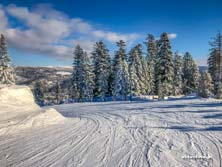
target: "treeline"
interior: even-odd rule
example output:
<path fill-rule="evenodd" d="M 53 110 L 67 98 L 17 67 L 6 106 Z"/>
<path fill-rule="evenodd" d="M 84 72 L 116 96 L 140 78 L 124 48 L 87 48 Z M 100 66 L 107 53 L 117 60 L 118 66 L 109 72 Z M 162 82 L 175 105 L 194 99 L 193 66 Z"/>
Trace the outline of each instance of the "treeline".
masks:
<path fill-rule="evenodd" d="M 190 53 L 186 52 L 183 56 L 177 52 L 172 54 L 171 45 L 167 33 L 162 33 L 162 35 L 156 40 L 152 34 L 149 33 L 144 43 L 146 48 L 144 53 L 142 46 L 142 44 L 138 44 L 132 48 L 128 53 L 126 50 L 126 44 L 122 39 L 116 43 L 118 48 L 115 52 L 114 56 L 111 58 L 109 50 L 103 41 L 95 42 L 92 53 L 88 53 L 83 50 L 80 45 L 77 45 L 74 50 L 73 65 L 73 72 L 66 86 L 67 92 L 68 102 L 76 102 L 91 101 L 95 100 L 104 101 L 108 98 L 114 100 L 129 100 L 134 96 L 147 95 L 156 96 L 160 99 L 173 95 L 175 96 L 196 93 L 203 97 L 213 96 L 217 98 L 222 98 L 221 64 L 222 40 L 221 34 L 219 32 L 210 44 L 211 48 L 208 60 L 208 65 L 209 69 L 200 74 L 197 66 Z M 10 64 L 10 58 L 8 54 L 7 45 L 4 36 L 1 34 L 0 53 L 0 84 L 11 84 L 15 83 L 13 69 Z M 45 85 L 40 81 L 35 84 L 34 93 L 38 104 L 44 105 L 45 99 Z M 65 94 L 61 88 L 61 82 L 57 81 L 53 94 L 57 104 L 61 103 L 62 100 L 61 93 Z"/>
<path fill-rule="evenodd" d="M 95 98 L 104 101 L 107 97 L 111 97 L 115 100 L 129 100 L 132 96 L 149 95 L 157 95 L 160 100 L 167 96 L 174 95 L 176 96 L 184 94 L 197 93 L 199 79 L 198 68 L 191 55 L 188 52 L 182 57 L 177 51 L 174 55 L 171 50 L 171 45 L 167 33 L 163 33 L 160 38 L 156 41 L 153 35 L 149 34 L 145 42 L 147 52 L 145 55 L 141 44 L 138 44 L 129 51 L 129 53 L 126 52 L 126 44 L 122 39 L 116 43 L 118 48 L 115 52 L 113 59 L 111 57 L 109 51 L 106 46 L 102 41 L 96 42 L 94 45 L 93 51 L 90 55 L 83 50 L 80 45 L 76 45 L 74 53 L 73 72 L 70 83 L 70 99 L 77 101 L 91 101 Z"/>

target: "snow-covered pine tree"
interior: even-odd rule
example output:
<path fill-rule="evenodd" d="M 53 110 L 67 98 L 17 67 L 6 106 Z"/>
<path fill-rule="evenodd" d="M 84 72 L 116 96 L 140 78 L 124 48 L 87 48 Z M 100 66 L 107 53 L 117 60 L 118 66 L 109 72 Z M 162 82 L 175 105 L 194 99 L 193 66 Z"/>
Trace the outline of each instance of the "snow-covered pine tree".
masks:
<path fill-rule="evenodd" d="M 90 59 L 87 53 L 85 52 L 84 52 L 82 60 L 80 64 L 81 64 L 82 70 L 81 69 L 83 78 L 82 83 L 82 85 L 83 95 L 81 95 L 85 100 L 86 101 L 92 101 L 93 99 L 94 93 L 93 95 L 94 85 L 94 79 L 93 68 L 91 64 Z"/>
<path fill-rule="evenodd" d="M 138 78 L 139 76 L 141 90 L 140 91 L 142 95 L 147 94 L 149 90 L 149 85 L 148 87 L 149 81 L 148 70 L 147 61 L 146 63 L 144 56 L 143 58 L 142 46 L 143 45 L 139 44 L 137 46 L 136 44 L 135 50 L 136 48 L 136 52 L 138 56 L 136 57 L 139 57 L 135 60 L 137 60 L 136 66 L 137 72 Z"/>
<path fill-rule="evenodd" d="M 94 81 L 95 83 L 95 88 L 94 93 L 95 97 L 100 98 L 103 102 L 104 100 L 106 95 L 110 95 L 109 92 L 109 80 L 111 73 L 111 61 L 109 53 L 109 51 L 106 46 L 102 41 L 100 41 L 95 43 L 93 53 L 92 51 L 93 59 L 93 63 L 95 79 Z"/>
<path fill-rule="evenodd" d="M 90 63 L 90 60 L 86 52 L 84 52 L 80 45 L 77 45 L 74 52 L 73 72 L 72 77 L 72 89 L 73 95 L 72 95 L 76 100 L 81 102 L 86 101 L 91 101 L 93 97 L 94 82 L 93 81 L 94 79 L 93 74 L 92 67 Z"/>
<path fill-rule="evenodd" d="M 199 83 L 199 70 L 198 66 L 194 60 L 193 59 L 193 64 L 192 68 L 193 74 L 193 82 L 194 88 L 197 92 L 198 89 Z"/>
<path fill-rule="evenodd" d="M 125 46 L 126 46 L 125 42 L 123 40 L 119 40 L 121 41 L 117 42 L 117 47 L 118 45 L 119 49 L 120 50 L 116 51 L 113 64 L 113 75 L 114 73 L 113 80 L 113 95 L 116 97 L 114 98 L 118 97 L 125 98 L 123 99 L 127 100 L 127 96 L 129 93 L 129 79 L 128 66 L 127 62 Z"/>
<path fill-rule="evenodd" d="M 173 95 L 178 96 L 176 95 L 181 95 L 183 92 L 183 88 L 182 73 L 182 64 L 183 66 L 182 56 L 180 56 L 178 52 L 176 52 L 174 58 L 173 62 L 174 68 L 174 72 L 173 87 Z"/>
<path fill-rule="evenodd" d="M 157 48 L 155 39 L 153 35 L 152 34 L 148 34 L 147 41 L 146 43 L 145 41 L 145 43 L 147 47 L 147 65 L 148 81 L 149 81 L 147 85 L 148 89 L 148 94 L 153 95 L 155 94 L 156 87 L 156 83 L 155 76 L 156 72 L 155 68 L 157 59 Z"/>
<path fill-rule="evenodd" d="M 202 72 L 200 77 L 199 84 L 199 94 L 200 96 L 205 98 L 209 97 L 213 95 L 213 82 L 210 74 L 206 71 Z"/>
<path fill-rule="evenodd" d="M 74 56 L 73 65 L 73 69 L 71 81 L 71 98 L 76 101 L 76 100 L 79 101 L 81 97 L 80 96 L 80 91 L 82 86 L 81 84 L 83 79 L 82 74 L 81 67 L 79 66 L 81 66 L 80 62 L 82 57 L 83 57 L 84 52 L 82 48 L 81 49 L 80 45 L 78 45 L 75 47 Z"/>
<path fill-rule="evenodd" d="M 130 80 L 134 83 L 135 89 L 134 91 L 133 89 L 134 94 L 137 95 L 146 94 L 146 86 L 148 82 L 147 79 L 147 67 L 143 58 L 142 53 L 142 46 L 140 43 L 133 48 L 131 50 L 129 53 L 129 73 L 133 75 L 135 75 L 132 73 L 135 73 L 137 77 L 129 76 L 132 78 L 134 78 L 134 81 Z M 138 91 L 135 91 L 136 90 Z"/>
<path fill-rule="evenodd" d="M 210 42 L 211 47 L 210 51 L 210 55 L 208 59 L 208 70 L 211 75 L 214 85 L 214 94 L 216 98 L 221 99 L 222 97 L 222 78 L 221 73 L 222 73 L 221 69 L 222 61 L 222 36 L 220 32 L 219 32 L 216 37 L 217 38 L 214 38 L 212 42 Z"/>
<path fill-rule="evenodd" d="M 216 80 L 219 79 L 215 76 L 218 76 L 215 74 L 218 74 L 219 68 L 218 64 L 219 60 L 218 62 L 218 57 L 216 57 L 217 53 L 216 55 L 216 49 L 212 49 L 211 51 L 210 49 L 210 53 L 207 61 L 208 65 L 208 71 L 210 74 L 212 78 L 214 84 L 215 82 L 216 84 Z M 213 92 L 216 94 L 216 91 Z"/>
<path fill-rule="evenodd" d="M 45 89 L 46 91 L 45 84 L 44 85 L 43 81 L 39 80 L 41 81 L 37 81 L 34 86 L 34 95 L 36 103 L 41 106 L 44 106 L 45 102 Z"/>
<path fill-rule="evenodd" d="M 10 57 L 8 53 L 8 50 L 6 40 L 3 34 L 1 34 L 0 41 L 0 84 L 14 84 L 15 82 L 14 72 L 12 67 L 11 66 L 11 61 Z"/>
<path fill-rule="evenodd" d="M 188 94 L 197 92 L 198 87 L 199 75 L 198 68 L 195 62 L 189 52 L 186 52 L 183 58 L 183 88 L 183 92 L 184 94 Z"/>
<path fill-rule="evenodd" d="M 166 32 L 164 32 L 161 36 L 161 38 L 159 42 L 158 56 L 156 72 L 157 72 L 157 77 L 158 91 L 158 95 L 160 99 L 164 98 L 164 96 L 168 96 L 172 94 L 173 84 L 174 70 L 173 68 L 172 55 L 170 42 L 168 36 Z"/>
<path fill-rule="evenodd" d="M 130 86 L 129 84 L 130 88 L 130 95 L 132 96 L 137 95 L 135 96 L 140 95 L 140 89 L 141 91 L 139 84 L 138 85 L 139 81 L 138 76 L 137 77 L 135 66 L 129 66 L 129 72 Z"/>
<path fill-rule="evenodd" d="M 130 94 L 133 95 L 140 95 L 141 93 L 141 86 L 140 82 L 141 82 L 138 76 L 137 69 L 138 71 L 137 65 L 138 59 L 138 55 L 137 50 L 135 47 L 131 49 L 129 53 L 129 60 L 128 58 L 129 66 L 129 73 L 130 81 L 129 79 L 130 85 Z"/>

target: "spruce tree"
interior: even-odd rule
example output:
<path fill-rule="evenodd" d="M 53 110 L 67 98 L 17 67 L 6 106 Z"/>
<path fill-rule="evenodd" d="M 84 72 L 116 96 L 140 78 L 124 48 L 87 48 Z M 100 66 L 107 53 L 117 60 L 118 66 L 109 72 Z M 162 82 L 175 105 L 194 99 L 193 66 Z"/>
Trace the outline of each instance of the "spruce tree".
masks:
<path fill-rule="evenodd" d="M 214 38 L 212 42 L 210 42 L 211 47 L 210 51 L 210 55 L 208 59 L 208 70 L 211 75 L 214 85 L 214 94 L 216 98 L 221 99 L 222 97 L 222 81 L 221 74 L 222 76 L 221 71 L 222 59 L 222 37 L 221 33 L 218 33 L 216 37 Z"/>
<path fill-rule="evenodd" d="M 119 40 L 121 41 L 117 42 L 117 47 L 118 45 L 119 49 L 120 50 L 116 51 L 113 64 L 113 75 L 114 73 L 113 80 L 113 95 L 116 97 L 121 97 L 125 99 L 126 100 L 129 93 L 129 80 L 128 65 L 126 59 L 127 61 L 125 46 L 126 46 L 124 41 L 123 40 Z"/>
<path fill-rule="evenodd" d="M 174 72 L 173 87 L 173 95 L 178 96 L 176 95 L 181 95 L 183 92 L 183 88 L 182 73 L 182 64 L 183 66 L 182 56 L 179 55 L 178 52 L 176 52 L 174 58 L 173 62 L 174 68 Z"/>
<path fill-rule="evenodd" d="M 189 52 L 186 52 L 183 58 L 183 92 L 184 94 L 188 94 L 197 92 L 198 86 L 199 75 L 198 68 L 192 57 Z"/>
<path fill-rule="evenodd" d="M 85 52 L 84 52 L 81 65 L 82 67 L 82 73 L 83 77 L 82 86 L 83 93 L 82 97 L 86 100 L 84 101 L 91 101 L 93 100 L 94 80 L 93 68 L 91 64 L 90 59 L 87 53 Z"/>
<path fill-rule="evenodd" d="M 72 82 L 71 85 L 71 97 L 73 100 L 77 100 L 78 101 L 82 98 L 80 94 L 82 90 L 81 88 L 82 86 L 81 84 L 83 79 L 82 75 L 81 66 L 81 62 L 80 64 L 81 58 L 82 58 L 84 53 L 82 47 L 81 49 L 80 45 L 77 45 L 75 48 L 74 54 L 73 67 L 72 77 L 71 82 Z"/>
<path fill-rule="evenodd" d="M 152 34 L 148 34 L 147 40 L 148 41 L 144 43 L 147 45 L 147 65 L 148 81 L 149 81 L 147 86 L 148 88 L 147 87 L 148 91 L 148 94 L 153 95 L 155 94 L 156 86 L 156 82 L 155 75 L 156 77 L 156 72 L 155 67 L 156 69 L 157 53 L 157 48 L 155 39 L 153 35 Z"/>
<path fill-rule="evenodd" d="M 86 52 L 84 52 L 80 45 L 77 45 L 74 52 L 73 72 L 72 77 L 72 90 L 74 99 L 80 102 L 87 101 L 91 101 L 93 96 L 94 82 L 93 83 L 94 77 L 91 64 L 90 65 L 90 60 Z"/>
<path fill-rule="evenodd" d="M 199 94 L 200 96 L 205 98 L 209 97 L 213 95 L 213 82 L 210 74 L 206 71 L 204 71 L 201 75 L 199 82 Z"/>
<path fill-rule="evenodd" d="M 140 83 L 141 81 L 138 75 L 138 61 L 141 61 L 139 60 L 138 59 L 138 55 L 136 47 L 135 47 L 131 49 L 129 53 L 129 73 L 130 81 L 129 79 L 130 83 L 130 91 L 131 95 L 140 95 L 141 93 L 141 85 Z"/>
<path fill-rule="evenodd" d="M 130 80 L 133 82 L 135 88 L 134 93 L 136 95 L 146 94 L 147 90 L 146 88 L 148 83 L 147 78 L 147 67 L 143 58 L 142 53 L 142 46 L 141 44 L 137 44 L 129 53 L 129 71 L 130 75 L 134 75 L 135 72 L 136 77 L 130 76 L 130 78 L 134 79 L 134 81 Z M 135 91 L 136 90 L 138 91 Z"/>
<path fill-rule="evenodd" d="M 157 79 L 158 95 L 160 99 L 164 98 L 164 96 L 168 96 L 172 94 L 173 84 L 174 71 L 173 67 L 172 56 L 171 47 L 169 39 L 167 35 L 167 33 L 163 33 L 159 42 L 158 56 L 157 65 Z"/>
<path fill-rule="evenodd" d="M 15 82 L 14 74 L 13 69 L 11 66 L 11 61 L 10 57 L 8 53 L 8 50 L 6 40 L 3 34 L 1 34 L 0 41 L 0 84 L 14 84 Z"/>
<path fill-rule="evenodd" d="M 210 74 L 214 83 L 216 83 L 216 79 L 217 80 L 219 79 L 215 76 L 219 76 L 215 74 L 218 74 L 219 69 L 218 66 L 219 68 L 218 64 L 219 60 L 218 62 L 218 57 L 215 55 L 217 55 L 216 53 L 216 49 L 212 49 L 211 51 L 210 49 L 210 53 L 207 61 L 208 65 L 208 71 Z"/>
<path fill-rule="evenodd" d="M 95 83 L 95 89 L 94 91 L 95 97 L 99 98 L 103 101 L 104 100 L 106 95 L 110 95 L 109 90 L 109 82 L 112 82 L 110 81 L 109 81 L 111 73 L 111 62 L 110 58 L 109 51 L 106 47 L 106 45 L 101 41 L 97 42 L 96 42 L 94 46 L 94 51 L 92 52 L 93 58 L 93 63 L 95 79 L 94 81 Z"/>
<path fill-rule="evenodd" d="M 138 55 L 136 66 L 138 77 L 139 77 L 141 90 L 140 91 L 142 95 L 146 94 L 150 91 L 148 70 L 147 61 L 146 63 L 144 56 L 143 58 L 142 46 L 141 44 L 137 44 L 135 48 Z"/>

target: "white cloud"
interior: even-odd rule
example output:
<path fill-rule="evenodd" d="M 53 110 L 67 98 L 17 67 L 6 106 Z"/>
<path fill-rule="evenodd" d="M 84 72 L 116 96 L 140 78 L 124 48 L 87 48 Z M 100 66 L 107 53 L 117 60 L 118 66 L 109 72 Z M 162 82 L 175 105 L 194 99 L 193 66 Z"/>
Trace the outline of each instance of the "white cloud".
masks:
<path fill-rule="evenodd" d="M 175 33 L 168 33 L 169 40 L 170 39 L 175 39 L 177 36 L 177 34 Z"/>
<path fill-rule="evenodd" d="M 94 36 L 97 38 L 103 38 L 109 41 L 110 42 L 116 42 L 120 40 L 125 40 L 123 41 L 129 42 L 138 38 L 140 36 L 137 34 L 130 34 L 124 35 L 126 34 L 121 34 L 113 32 L 107 32 L 99 30 L 95 30 L 97 31 L 93 31 L 92 34 Z"/>
<path fill-rule="evenodd" d="M 0 6 L 0 21 L 1 19 L 0 24 L 0 30 L 4 30 L 7 26 L 8 23 L 6 17 L 5 12 L 3 10 L 1 4 Z"/>
<path fill-rule="evenodd" d="M 4 7 L 0 6 L 0 32 L 4 33 L 9 43 L 10 47 L 26 52 L 38 54 L 55 57 L 62 59 L 68 59 L 72 58 L 73 49 L 73 45 L 76 45 L 78 43 L 87 51 L 91 51 L 93 44 L 96 40 L 104 40 L 112 43 L 117 41 L 121 39 L 129 43 L 133 41 L 138 38 L 138 34 L 123 34 L 115 32 L 108 31 L 104 31 L 100 29 L 96 29 L 92 24 L 79 18 L 70 18 L 63 13 L 54 9 L 48 4 L 40 4 L 35 8 L 31 10 L 26 7 L 20 7 L 15 5 L 11 5 Z M 8 24 L 9 17 L 13 17 L 18 22 L 22 25 L 13 27 Z"/>

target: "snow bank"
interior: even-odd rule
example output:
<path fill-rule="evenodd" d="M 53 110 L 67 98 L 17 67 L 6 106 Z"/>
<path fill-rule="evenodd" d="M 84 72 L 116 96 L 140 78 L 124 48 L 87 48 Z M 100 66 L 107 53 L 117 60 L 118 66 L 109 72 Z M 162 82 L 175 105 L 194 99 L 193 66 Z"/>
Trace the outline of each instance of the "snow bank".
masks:
<path fill-rule="evenodd" d="M 31 120 L 32 124 L 32 126 L 43 126 L 55 124 L 62 122 L 66 119 L 59 113 L 54 109 L 52 108 L 45 110 L 43 113 L 39 114 L 36 116 Z"/>
<path fill-rule="evenodd" d="M 12 130 L 15 131 L 21 129 L 33 127 L 38 127 L 60 123 L 64 121 L 65 119 L 63 116 L 54 109 L 47 109 L 45 110 L 39 107 L 35 102 L 34 97 L 30 89 L 26 86 L 15 86 L 17 85 L 10 86 L 6 86 L 0 85 L 0 132 L 4 132 L 8 131 L 12 127 L 17 130 Z"/>
<path fill-rule="evenodd" d="M 0 85 L 0 104 L 12 107 L 15 106 L 17 110 L 18 108 L 18 106 L 32 106 L 32 107 L 37 109 L 38 107 L 35 103 L 33 95 L 30 89 L 26 86 L 14 86 L 16 85 L 10 86 L 6 86 Z"/>

